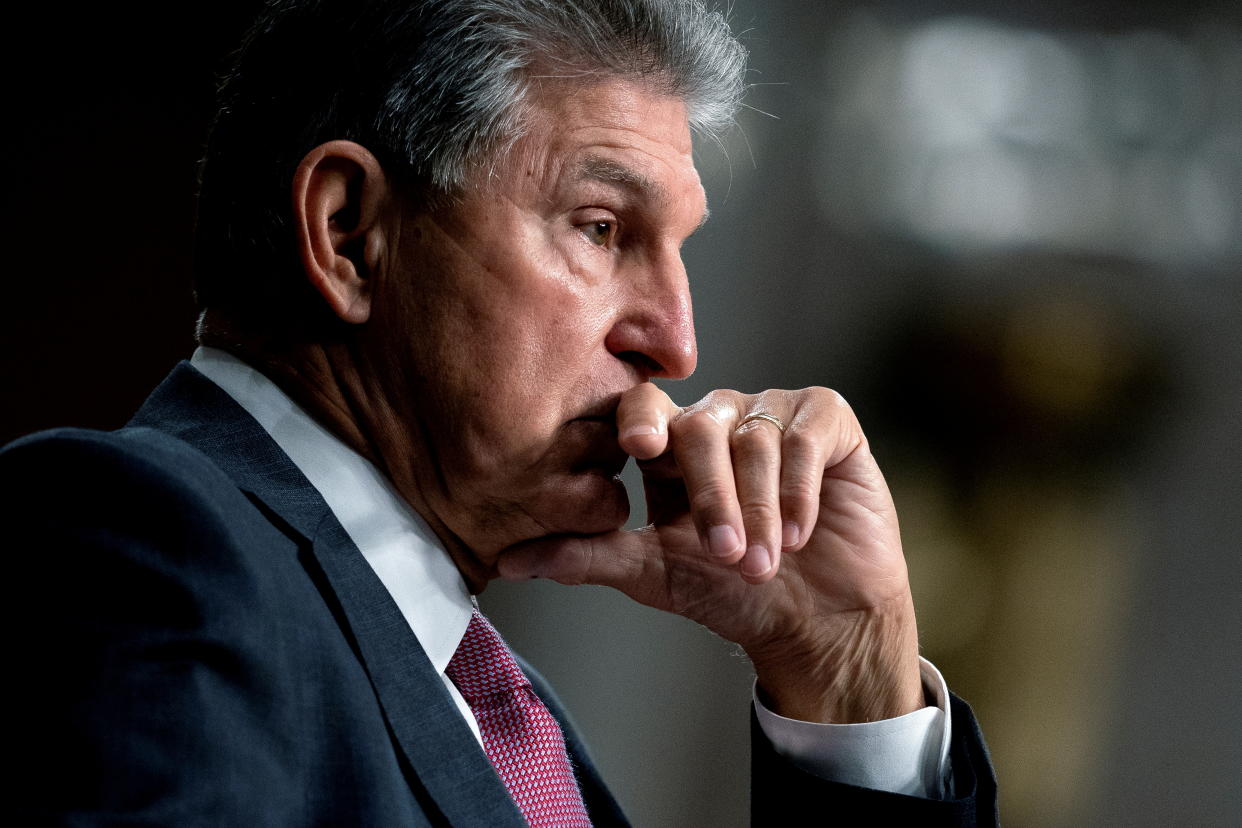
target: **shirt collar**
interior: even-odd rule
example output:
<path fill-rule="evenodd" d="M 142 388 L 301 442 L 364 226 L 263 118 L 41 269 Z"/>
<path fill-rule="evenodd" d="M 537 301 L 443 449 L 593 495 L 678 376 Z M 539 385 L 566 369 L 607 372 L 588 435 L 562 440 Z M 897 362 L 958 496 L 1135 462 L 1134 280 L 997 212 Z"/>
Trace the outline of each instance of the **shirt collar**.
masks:
<path fill-rule="evenodd" d="M 376 467 L 329 432 L 264 375 L 226 351 L 199 346 L 190 360 L 190 364 L 227 393 L 260 424 L 315 488 L 388 590 L 436 670 L 442 673 L 463 638 L 474 604 L 460 573 L 427 524 L 394 489 Z"/>

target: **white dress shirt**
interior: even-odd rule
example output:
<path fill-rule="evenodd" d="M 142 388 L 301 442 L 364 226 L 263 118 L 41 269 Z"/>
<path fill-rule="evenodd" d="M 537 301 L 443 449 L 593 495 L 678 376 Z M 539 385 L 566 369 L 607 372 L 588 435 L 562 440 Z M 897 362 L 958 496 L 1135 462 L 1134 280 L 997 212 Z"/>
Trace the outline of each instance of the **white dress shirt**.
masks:
<path fill-rule="evenodd" d="M 466 701 L 444 671 L 466 630 L 474 605 L 463 578 L 429 527 L 374 466 L 323 427 L 262 374 L 229 353 L 201 346 L 193 353 L 191 364 L 228 394 L 258 422 L 312 484 L 388 590 L 481 745 L 479 727 Z M 895 719 L 859 724 L 816 724 L 788 719 L 767 710 L 755 694 L 755 705 L 760 726 L 779 754 L 808 772 L 825 779 L 899 793 L 942 799 L 948 785 L 950 725 L 947 688 L 938 670 L 925 660 L 921 660 L 923 684 L 936 704 Z"/>

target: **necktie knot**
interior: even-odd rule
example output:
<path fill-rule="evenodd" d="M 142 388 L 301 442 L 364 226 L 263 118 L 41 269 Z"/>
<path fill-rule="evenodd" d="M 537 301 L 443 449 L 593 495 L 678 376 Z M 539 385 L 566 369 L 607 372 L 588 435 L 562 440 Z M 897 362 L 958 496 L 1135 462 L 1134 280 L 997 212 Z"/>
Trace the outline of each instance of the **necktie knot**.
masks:
<path fill-rule="evenodd" d="M 492 696 L 516 691 L 530 686 L 530 682 L 517 663 L 511 652 L 491 623 L 476 608 L 473 612 L 462 642 L 444 671 L 471 705 L 484 703 Z"/>

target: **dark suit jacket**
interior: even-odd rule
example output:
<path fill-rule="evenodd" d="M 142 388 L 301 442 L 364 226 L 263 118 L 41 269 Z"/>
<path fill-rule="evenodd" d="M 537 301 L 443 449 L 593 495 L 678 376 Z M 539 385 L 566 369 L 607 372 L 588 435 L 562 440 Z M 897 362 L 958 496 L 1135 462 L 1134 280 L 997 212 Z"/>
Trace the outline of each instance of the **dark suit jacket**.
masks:
<path fill-rule="evenodd" d="M 65 429 L 21 439 L 0 453 L 0 475 L 8 536 L 10 664 L 15 665 L 9 729 L 18 770 L 12 784 L 23 823 L 161 825 L 523 825 L 523 821 L 390 596 L 314 488 L 254 420 L 220 389 L 183 362 L 157 389 L 126 428 L 110 433 Z M 783 763 L 756 729 L 753 766 L 755 822 L 784 821 L 807 813 L 841 821 L 890 815 L 924 824 L 986 824 L 995 820 L 995 790 L 985 749 L 968 708 L 954 699 L 954 768 L 958 798 L 943 803 L 873 792 L 817 780 Z M 625 821 L 556 699 L 536 674 L 534 684 L 562 725 L 588 809 L 599 826 Z"/>

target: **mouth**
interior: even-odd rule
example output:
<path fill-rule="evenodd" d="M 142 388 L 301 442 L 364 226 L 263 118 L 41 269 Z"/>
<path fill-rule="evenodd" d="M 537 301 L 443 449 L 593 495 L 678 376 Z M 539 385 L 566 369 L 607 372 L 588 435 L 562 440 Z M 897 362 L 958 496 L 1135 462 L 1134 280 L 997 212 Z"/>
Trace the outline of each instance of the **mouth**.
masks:
<path fill-rule="evenodd" d="M 580 418 L 570 422 L 570 433 L 576 438 L 575 442 L 580 441 L 578 449 L 574 452 L 576 460 L 571 467 L 572 472 L 600 472 L 611 476 L 619 474 L 629 456 L 621 449 L 617 439 L 617 431 L 615 421 L 610 418 Z"/>
<path fill-rule="evenodd" d="M 567 422 L 565 427 L 567 437 L 575 445 L 576 460 L 571 466 L 571 471 L 603 473 L 611 477 L 619 474 L 628 459 L 628 455 L 619 446 L 617 433 L 616 412 L 620 397 L 619 393 L 591 405 L 579 416 Z"/>
<path fill-rule="evenodd" d="M 612 423 L 615 428 L 615 416 L 622 396 L 621 392 L 615 392 L 599 399 L 585 407 L 572 422 L 580 420 L 587 421 L 596 421 Z"/>

